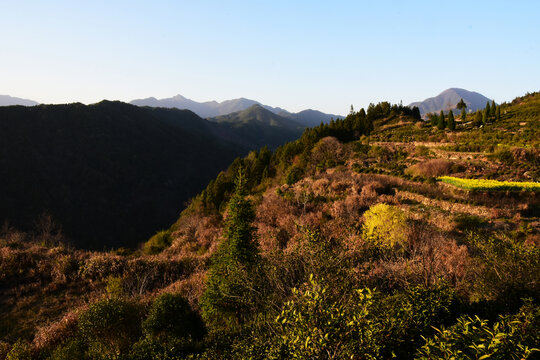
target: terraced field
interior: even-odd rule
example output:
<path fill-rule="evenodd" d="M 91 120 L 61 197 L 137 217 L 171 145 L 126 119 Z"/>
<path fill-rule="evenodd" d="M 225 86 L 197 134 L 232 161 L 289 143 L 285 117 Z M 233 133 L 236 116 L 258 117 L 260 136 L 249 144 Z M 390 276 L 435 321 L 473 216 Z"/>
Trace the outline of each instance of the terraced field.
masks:
<path fill-rule="evenodd" d="M 532 182 L 503 181 L 483 179 L 465 179 L 448 176 L 444 176 L 437 178 L 444 182 L 458 187 L 463 189 L 470 190 L 493 191 L 540 191 L 540 183 Z"/>

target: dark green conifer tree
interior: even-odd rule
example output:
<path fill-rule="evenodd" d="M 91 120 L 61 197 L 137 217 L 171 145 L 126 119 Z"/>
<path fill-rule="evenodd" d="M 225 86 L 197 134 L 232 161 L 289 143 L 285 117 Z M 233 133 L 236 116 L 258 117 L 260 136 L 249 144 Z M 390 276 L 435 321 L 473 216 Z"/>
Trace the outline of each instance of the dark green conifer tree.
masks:
<path fill-rule="evenodd" d="M 353 124 L 355 135 L 358 137 L 367 133 L 366 124 L 366 115 L 365 111 L 362 107 L 361 110 L 355 114 L 354 119 L 354 126 Z"/>
<path fill-rule="evenodd" d="M 467 108 L 467 106 L 463 99 L 461 98 L 460 102 L 458 102 L 458 104 L 456 106 L 457 109 L 461 109 L 462 110 Z"/>
<path fill-rule="evenodd" d="M 255 229 L 252 224 L 255 214 L 252 204 L 246 197 L 246 180 L 243 168 L 239 168 L 235 192 L 228 203 L 228 212 L 225 224 L 224 237 L 218 249 L 211 262 L 206 289 L 201 299 L 201 307 L 205 320 L 211 323 L 219 323 L 224 326 L 236 326 L 246 321 L 250 314 L 254 313 L 256 288 L 259 280 L 256 269 L 259 263 L 259 251 L 255 236 Z"/>
<path fill-rule="evenodd" d="M 476 112 L 474 123 L 475 126 L 479 126 L 483 124 L 483 118 L 482 111 L 478 110 Z"/>
<path fill-rule="evenodd" d="M 438 117 L 435 113 L 432 113 L 428 114 L 428 116 L 430 120 L 431 125 L 433 126 L 437 126 L 438 122 Z"/>
<path fill-rule="evenodd" d="M 461 119 L 462 123 L 466 121 L 466 111 L 464 107 L 461 112 Z"/>
<path fill-rule="evenodd" d="M 501 105 L 497 106 L 496 111 L 496 120 L 499 121 L 501 116 L 501 112 L 500 114 L 501 108 L 500 110 L 500 106 Z"/>
<path fill-rule="evenodd" d="M 486 120 L 490 115 L 491 111 L 491 107 L 489 101 L 488 101 L 484 110 L 484 111 L 486 115 Z"/>
<path fill-rule="evenodd" d="M 419 108 L 416 106 L 415 105 L 412 109 L 412 117 L 417 120 L 421 120 L 421 114 Z"/>
<path fill-rule="evenodd" d="M 437 127 L 441 130 L 443 130 L 446 126 L 444 112 L 441 110 L 438 120 Z"/>
<path fill-rule="evenodd" d="M 453 112 L 454 111 L 450 110 L 448 116 L 448 128 L 452 131 L 454 131 L 456 126 L 455 125 L 455 120 L 453 114 Z"/>
<path fill-rule="evenodd" d="M 490 109 L 490 117 L 494 118 L 496 114 L 496 105 L 493 99 L 492 102 Z"/>
<path fill-rule="evenodd" d="M 490 108 L 486 107 L 483 112 L 482 116 L 482 120 L 483 124 L 486 124 L 488 120 L 489 116 L 489 109 Z M 489 107 L 489 104 L 488 105 Z"/>

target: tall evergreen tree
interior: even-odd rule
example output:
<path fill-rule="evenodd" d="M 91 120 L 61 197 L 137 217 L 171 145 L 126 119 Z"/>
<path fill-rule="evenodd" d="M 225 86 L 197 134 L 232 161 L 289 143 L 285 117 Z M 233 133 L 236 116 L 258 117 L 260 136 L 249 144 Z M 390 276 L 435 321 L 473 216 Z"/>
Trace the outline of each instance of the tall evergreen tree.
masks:
<path fill-rule="evenodd" d="M 491 107 L 489 101 L 488 101 L 484 110 L 485 116 L 486 114 L 486 120 L 490 115 L 491 111 Z"/>
<path fill-rule="evenodd" d="M 496 105 L 493 99 L 492 102 L 490 109 L 490 117 L 495 117 L 496 113 Z"/>
<path fill-rule="evenodd" d="M 429 119 L 432 126 L 437 126 L 438 122 L 438 117 L 435 113 L 432 113 L 428 114 Z"/>
<path fill-rule="evenodd" d="M 448 128 L 453 131 L 454 131 L 456 126 L 455 125 L 455 120 L 453 115 L 453 111 L 451 110 L 450 109 L 448 116 Z"/>
<path fill-rule="evenodd" d="M 501 105 L 497 106 L 496 111 L 496 120 L 499 121 L 501 116 L 501 111 L 500 106 Z"/>
<path fill-rule="evenodd" d="M 484 110 L 482 116 L 482 120 L 483 124 L 486 124 L 488 120 L 489 116 L 489 103 L 488 105 Z"/>
<path fill-rule="evenodd" d="M 354 131 L 356 136 L 358 137 L 367 133 L 366 122 L 366 115 L 365 111 L 362 107 L 359 112 L 357 112 L 354 116 Z"/>
<path fill-rule="evenodd" d="M 479 126 L 483 124 L 483 118 L 482 111 L 478 110 L 476 112 L 474 123 L 475 126 Z"/>
<path fill-rule="evenodd" d="M 415 105 L 412 109 L 412 117 L 417 120 L 420 120 L 421 118 L 421 116 L 419 108 L 416 106 Z"/>
<path fill-rule="evenodd" d="M 457 103 L 456 108 L 459 109 L 463 110 L 467 108 L 467 106 L 463 99 L 461 98 L 460 102 Z"/>
<path fill-rule="evenodd" d="M 461 119 L 462 123 L 466 121 L 466 111 L 464 107 L 461 112 Z"/>
<path fill-rule="evenodd" d="M 444 112 L 441 110 L 438 120 L 437 127 L 441 130 L 443 130 L 446 126 Z"/>
<path fill-rule="evenodd" d="M 235 192 L 228 203 L 228 213 L 225 223 L 224 237 L 218 249 L 211 262 L 206 289 L 201 299 L 201 306 L 205 319 L 210 322 L 220 322 L 226 325 L 233 326 L 245 322 L 253 311 L 255 306 L 254 295 L 257 282 L 256 269 L 259 262 L 259 252 L 258 245 L 255 239 L 255 229 L 252 224 L 255 214 L 252 204 L 246 197 L 246 180 L 243 168 L 239 168 Z"/>

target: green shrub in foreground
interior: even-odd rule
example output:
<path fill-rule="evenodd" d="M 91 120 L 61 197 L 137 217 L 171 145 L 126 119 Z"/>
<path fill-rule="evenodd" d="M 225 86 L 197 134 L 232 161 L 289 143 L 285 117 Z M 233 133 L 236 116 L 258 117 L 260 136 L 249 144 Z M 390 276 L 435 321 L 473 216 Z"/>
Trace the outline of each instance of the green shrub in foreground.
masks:
<path fill-rule="evenodd" d="M 535 348 L 540 340 L 539 332 L 540 318 L 540 308 L 534 308 L 530 303 L 523 307 L 517 315 L 500 317 L 498 321 L 490 325 L 488 321 L 475 316 L 474 318 L 467 316 L 459 318 L 456 324 L 448 328 L 442 328 L 434 337 L 427 339 L 425 344 L 417 353 L 417 359 L 498 359 L 502 360 L 515 359 L 527 359 L 534 353 L 538 354 L 540 350 Z"/>
<path fill-rule="evenodd" d="M 80 316 L 79 323 L 79 330 L 84 340 L 89 345 L 90 353 L 92 358 L 102 358 L 113 359 L 128 352 L 130 347 L 141 336 L 141 329 L 140 312 L 138 306 L 128 301 L 118 298 L 111 298 L 102 300 L 90 306 L 90 308 Z"/>
<path fill-rule="evenodd" d="M 179 338 L 201 340 L 205 333 L 204 323 L 198 314 L 192 310 L 187 300 L 178 294 L 172 294 L 166 293 L 159 296 L 153 303 L 146 319 L 143 323 L 144 332 L 148 335 L 153 336 L 173 336 Z"/>

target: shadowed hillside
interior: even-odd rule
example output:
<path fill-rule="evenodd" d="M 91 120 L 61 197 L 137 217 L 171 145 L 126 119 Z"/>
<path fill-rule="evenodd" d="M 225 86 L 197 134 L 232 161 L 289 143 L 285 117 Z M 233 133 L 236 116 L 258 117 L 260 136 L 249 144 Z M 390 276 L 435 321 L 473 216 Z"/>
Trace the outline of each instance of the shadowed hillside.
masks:
<path fill-rule="evenodd" d="M 237 137 L 234 142 L 241 143 L 250 148 L 256 149 L 266 145 L 272 149 L 274 149 L 286 142 L 291 141 L 299 137 L 302 133 L 304 127 L 295 121 L 282 117 L 266 109 L 260 105 L 254 105 L 245 110 L 213 118 L 208 118 L 209 121 L 217 123 L 222 127 L 232 129 Z"/>
<path fill-rule="evenodd" d="M 231 161 L 246 150 L 224 142 L 212 134 L 208 123 L 189 111 L 158 109 L 144 109 L 121 103 L 107 101 L 88 106 L 80 104 L 29 107 L 0 107 L 0 219 L 22 229 L 30 229 L 41 214 L 48 214 L 60 224 L 67 237 L 78 246 L 94 248 L 125 246 L 134 246 L 173 220 L 185 202 Z"/>

